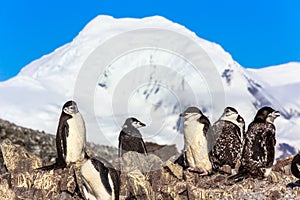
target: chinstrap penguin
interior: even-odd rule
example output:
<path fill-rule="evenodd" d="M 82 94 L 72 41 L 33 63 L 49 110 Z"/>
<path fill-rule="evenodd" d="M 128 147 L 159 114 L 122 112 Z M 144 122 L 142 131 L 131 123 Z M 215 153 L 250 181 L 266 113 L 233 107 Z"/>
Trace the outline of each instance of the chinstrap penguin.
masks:
<path fill-rule="evenodd" d="M 188 170 L 194 172 L 200 173 L 202 175 L 207 175 L 211 172 L 212 168 L 211 162 L 210 162 L 208 154 L 207 137 L 206 139 L 208 129 L 210 128 L 210 123 L 207 117 L 203 115 L 203 113 L 196 107 L 189 107 L 179 116 L 184 118 L 184 138 L 185 152 L 183 153 L 184 157 L 188 165 Z"/>
<path fill-rule="evenodd" d="M 232 175 L 236 173 L 238 169 L 240 161 L 243 148 L 243 140 L 245 132 L 245 122 L 243 118 L 239 114 L 236 109 L 230 107 L 226 107 L 222 115 L 218 121 L 214 123 L 208 133 L 209 141 L 209 148 L 210 152 L 209 153 L 210 159 L 212 163 L 213 171 L 219 172 L 223 172 L 222 167 L 226 165 L 230 166 Z"/>
<path fill-rule="evenodd" d="M 120 180 L 118 172 L 116 171 L 110 163 L 105 160 L 101 158 L 89 158 L 82 166 L 80 172 L 81 172 L 81 176 L 83 180 L 83 188 L 84 196 L 86 200 L 119 200 L 120 186 Z"/>
<path fill-rule="evenodd" d="M 125 153 L 129 151 L 134 151 L 147 155 L 147 150 L 141 134 L 138 129 L 139 128 L 146 126 L 145 124 L 141 122 L 137 119 L 133 117 L 127 119 L 126 120 L 119 135 L 119 157 L 120 157 Z"/>
<path fill-rule="evenodd" d="M 56 162 L 49 166 L 45 166 L 39 169 L 48 170 L 62 168 L 66 167 L 67 164 L 72 163 L 83 160 L 86 156 L 85 150 L 86 140 L 86 134 L 85 123 L 83 118 L 78 109 L 76 102 L 72 101 L 67 101 L 63 106 L 61 114 L 59 120 L 56 136 L 56 141 L 57 155 Z"/>
<path fill-rule="evenodd" d="M 229 178 L 238 181 L 248 177 L 261 178 L 267 177 L 271 172 L 275 156 L 275 148 L 276 140 L 275 136 L 276 130 L 274 123 L 274 120 L 279 116 L 280 116 L 279 112 L 270 107 L 264 107 L 259 109 L 253 121 L 249 124 L 248 129 L 245 136 L 245 142 L 242 155 L 241 164 L 238 174 L 237 174 Z"/>

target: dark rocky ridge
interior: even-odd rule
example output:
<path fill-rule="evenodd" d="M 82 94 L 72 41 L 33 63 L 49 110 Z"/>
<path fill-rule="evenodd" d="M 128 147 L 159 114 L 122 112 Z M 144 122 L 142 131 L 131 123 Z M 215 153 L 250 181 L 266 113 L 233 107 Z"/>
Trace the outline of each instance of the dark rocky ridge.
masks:
<path fill-rule="evenodd" d="M 24 147 L 27 151 L 32 153 L 39 157 L 43 159 L 43 165 L 49 164 L 54 162 L 56 155 L 56 148 L 55 135 L 48 134 L 43 131 L 34 130 L 29 128 L 22 127 L 4 120 L 0 119 L 0 143 L 5 139 L 10 139 L 13 143 Z M 87 144 L 87 150 L 91 155 L 95 156 L 99 156 L 111 162 L 113 159 L 117 158 L 118 154 L 118 149 L 114 147 L 104 145 L 100 145 L 89 142 Z M 155 143 L 149 142 L 145 142 L 146 145 L 149 152 L 157 155 L 163 159 L 164 161 L 168 159 L 172 156 L 178 154 L 177 149 L 175 145 L 160 145 Z M 0 150 L 0 172 L 4 172 L 6 171 L 3 165 L 2 153 Z"/>
<path fill-rule="evenodd" d="M 56 147 L 55 136 L 50 134 L 46 134 L 45 132 L 31 129 L 18 126 L 13 123 L 0 119 L 0 143 L 5 139 L 9 139 L 15 144 L 22 146 L 29 152 L 30 152 L 43 159 L 43 165 L 48 164 L 51 162 L 54 162 L 56 155 Z M 117 148 L 112 147 L 103 145 L 99 145 L 89 142 L 87 145 L 88 150 L 94 155 L 100 156 L 110 161 L 117 157 L 117 152 L 118 154 Z M 0 172 L 4 172 L 5 168 L 3 167 L 3 163 L 2 152 L 0 152 L 0 163 L 1 165 Z"/>
<path fill-rule="evenodd" d="M 172 200 L 199 199 L 300 199 L 300 188 L 296 188 L 292 189 L 285 186 L 289 183 L 294 182 L 298 180 L 290 174 L 290 165 L 292 157 L 278 160 L 273 169 L 273 173 L 267 179 L 259 180 L 251 178 L 238 183 L 232 183 L 227 180 L 228 175 L 216 174 L 205 177 L 184 170 L 178 165 L 172 163 L 176 157 L 169 157 L 177 153 L 175 146 L 169 146 L 159 145 L 152 143 L 147 144 L 150 151 L 154 151 L 157 155 L 151 154 L 146 157 L 140 154 L 133 152 L 129 152 L 124 154 L 123 158 L 116 158 L 117 154 L 117 149 L 112 147 L 92 144 L 87 144 L 90 154 L 100 156 L 110 161 L 121 170 L 121 190 L 120 199 L 125 199 L 126 196 L 135 196 L 138 200 L 150 199 Z M 81 183 L 80 175 L 78 175 L 81 163 L 69 166 L 63 170 L 58 170 L 47 172 L 43 172 L 35 169 L 47 163 L 53 162 L 56 154 L 55 147 L 55 136 L 38 131 L 17 126 L 6 121 L 0 120 L 1 157 L 0 160 L 1 167 L 0 184 L 0 199 L 82 199 L 80 187 Z M 3 157 L 5 160 L 6 166 L 4 166 Z"/>

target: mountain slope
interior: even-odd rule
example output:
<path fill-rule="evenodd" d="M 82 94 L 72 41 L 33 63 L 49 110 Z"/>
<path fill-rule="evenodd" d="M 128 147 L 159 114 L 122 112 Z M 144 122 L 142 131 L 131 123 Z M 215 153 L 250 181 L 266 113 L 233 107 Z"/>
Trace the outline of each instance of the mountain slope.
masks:
<path fill-rule="evenodd" d="M 218 45 L 200 38 L 184 27 L 158 16 L 141 19 L 117 19 L 107 16 L 98 16 L 87 25 L 73 41 L 59 48 L 53 52 L 25 66 L 17 76 L 7 81 L 0 83 L 0 117 L 14 122 L 21 125 L 55 133 L 59 116 L 64 102 L 70 99 L 75 99 L 86 121 L 88 134 L 88 140 L 103 144 L 117 146 L 117 137 L 123 123 L 128 116 L 135 116 L 148 125 L 141 131 L 146 141 L 153 141 L 158 143 L 177 144 L 180 150 L 183 145 L 179 115 L 188 105 L 198 105 L 212 122 L 219 118 L 225 106 L 234 106 L 245 119 L 247 124 L 251 122 L 258 108 L 265 105 L 269 105 L 280 111 L 282 116 L 276 123 L 278 131 L 278 144 L 283 143 L 291 144 L 299 148 L 296 142 L 300 137 L 296 134 L 300 124 L 298 97 L 295 91 L 300 82 L 295 75 L 288 75 L 282 83 L 273 78 L 290 71 L 290 67 L 271 68 L 259 70 L 245 69 L 233 60 L 231 56 Z"/>

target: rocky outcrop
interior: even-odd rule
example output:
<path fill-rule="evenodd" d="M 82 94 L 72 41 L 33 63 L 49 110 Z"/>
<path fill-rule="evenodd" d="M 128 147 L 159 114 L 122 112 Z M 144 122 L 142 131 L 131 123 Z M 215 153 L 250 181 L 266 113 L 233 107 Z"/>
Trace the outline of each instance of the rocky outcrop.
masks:
<path fill-rule="evenodd" d="M 1 144 L 1 149 L 7 172 L 1 175 L 0 190 L 0 199 L 62 199 L 63 197 L 66 199 L 81 199 L 81 194 L 78 186 L 81 180 L 78 175 L 80 167 L 80 163 L 68 166 L 64 169 L 45 171 L 37 169 L 42 166 L 42 159 L 32 153 L 28 152 L 25 148 L 17 144 L 13 144 L 9 139 L 4 139 Z"/>
<path fill-rule="evenodd" d="M 237 183 L 232 182 L 228 180 L 228 175 L 216 174 L 204 177 L 198 174 L 183 170 L 182 167 L 170 161 L 163 162 L 159 157 L 153 156 L 149 157 L 133 152 L 128 152 L 123 158 L 119 160 L 118 166 L 123 166 L 121 169 L 121 196 L 130 196 L 139 199 L 155 200 L 160 199 L 179 200 L 190 199 L 188 200 L 205 199 L 295 199 L 300 197 L 299 188 L 287 188 L 286 185 L 297 180 L 290 174 L 290 165 L 292 157 L 280 160 L 274 165 L 272 174 L 268 178 L 260 180 L 250 178 Z"/>
<path fill-rule="evenodd" d="M 178 154 L 177 147 L 176 149 L 176 145 L 160 145 L 155 143 L 149 142 L 145 142 L 146 147 L 148 152 L 152 154 L 156 155 L 162 159 L 162 161 L 166 161 L 170 159 L 173 156 Z"/>
<path fill-rule="evenodd" d="M 157 153 L 151 153 L 147 156 L 133 152 L 128 152 L 121 158 L 116 158 L 116 149 L 111 148 L 113 153 L 110 155 L 110 147 L 98 147 L 102 150 L 95 151 L 89 146 L 90 155 L 98 155 L 112 162 L 113 166 L 120 172 L 121 179 L 121 183 L 120 199 L 155 200 L 171 200 L 222 199 L 300 199 L 300 191 L 299 187 L 290 188 L 285 186 L 298 180 L 290 174 L 290 164 L 293 157 L 289 157 L 277 161 L 273 168 L 273 172 L 268 178 L 260 180 L 250 178 L 240 182 L 234 183 L 228 180 L 228 176 L 224 174 L 215 174 L 203 177 L 198 174 L 187 171 L 173 162 L 177 157 L 170 153 L 172 151 L 177 155 L 177 151 L 172 150 L 172 146 L 167 146 L 157 145 L 152 143 L 149 147 L 150 151 Z M 54 137 L 41 132 L 37 132 L 30 129 L 20 128 L 14 125 L 3 130 L 3 122 L 0 120 L 1 136 L 1 152 L 0 199 L 29 199 L 33 200 L 38 199 L 84 199 L 81 191 L 82 181 L 79 175 L 79 170 L 82 163 L 78 163 L 70 165 L 63 169 L 44 171 L 37 169 L 47 163 L 52 162 L 55 155 L 55 145 L 52 146 Z M 108 155 L 100 155 L 101 152 L 106 152 Z"/>

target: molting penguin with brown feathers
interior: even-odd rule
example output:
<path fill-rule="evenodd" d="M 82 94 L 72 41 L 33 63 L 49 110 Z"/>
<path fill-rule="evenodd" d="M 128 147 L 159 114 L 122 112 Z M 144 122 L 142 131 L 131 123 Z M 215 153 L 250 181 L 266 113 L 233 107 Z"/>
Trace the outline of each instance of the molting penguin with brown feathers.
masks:
<path fill-rule="evenodd" d="M 179 116 L 184 118 L 184 136 L 185 154 L 185 158 L 188 164 L 188 170 L 199 173 L 202 175 L 207 175 L 211 172 L 212 168 L 211 162 L 210 162 L 208 154 L 207 137 L 206 139 L 207 132 L 210 127 L 210 123 L 207 117 L 203 115 L 203 113 L 196 107 L 189 107 Z"/>
<path fill-rule="evenodd" d="M 126 120 L 119 135 L 119 157 L 120 157 L 125 153 L 129 151 L 133 151 L 147 155 L 147 150 L 141 134 L 139 130 L 137 129 L 145 126 L 147 126 L 146 125 L 137 119 L 133 117 L 131 117 L 127 119 Z"/>
<path fill-rule="evenodd" d="M 211 162 L 212 162 L 213 170 L 217 172 L 223 172 L 222 167 L 228 165 L 231 169 L 231 174 L 236 173 L 239 166 L 240 161 L 243 148 L 244 137 L 245 131 L 245 122 L 243 118 L 239 114 L 235 108 L 231 107 L 226 107 L 222 115 L 219 120 L 215 122 L 209 131 L 208 135 L 209 139 L 209 150 L 210 150 L 209 154 Z"/>
<path fill-rule="evenodd" d="M 275 157 L 275 148 L 276 140 L 275 136 L 276 130 L 274 123 L 274 120 L 279 116 L 280 116 L 279 112 L 270 107 L 264 107 L 259 109 L 253 121 L 249 124 L 248 129 L 245 136 L 245 142 L 242 156 L 241 165 L 238 172 L 239 173 L 229 178 L 238 181 L 248 177 L 261 178 L 267 177 L 271 172 L 271 171 Z"/>
<path fill-rule="evenodd" d="M 56 141 L 57 155 L 56 162 L 49 166 L 45 166 L 39 169 L 46 170 L 62 168 L 66 167 L 66 165 L 70 163 L 74 163 L 83 160 L 86 156 L 85 150 L 86 140 L 86 132 L 85 123 L 83 118 L 78 109 L 76 102 L 72 101 L 68 101 L 63 105 L 61 114 L 59 120 L 56 136 Z"/>

